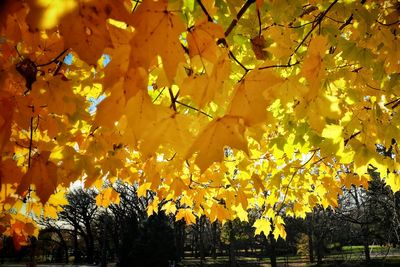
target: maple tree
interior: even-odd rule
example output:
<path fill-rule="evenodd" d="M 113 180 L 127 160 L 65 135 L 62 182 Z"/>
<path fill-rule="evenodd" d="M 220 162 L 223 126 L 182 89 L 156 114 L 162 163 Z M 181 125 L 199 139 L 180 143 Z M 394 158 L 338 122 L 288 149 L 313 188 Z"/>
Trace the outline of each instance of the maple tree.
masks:
<path fill-rule="evenodd" d="M 254 222 L 255 232 L 285 237 L 283 215 L 302 217 L 316 205 L 335 206 L 343 186 L 368 186 L 368 168 L 374 168 L 394 191 L 400 190 L 399 166 L 397 160 L 399 133 L 400 76 L 399 5 L 397 1 L 340 0 L 326 1 L 305 0 L 291 1 L 254 0 L 240 1 L 187 0 L 183 1 L 152 0 L 136 1 L 32 0 L 10 1 L 0 3 L 0 210 L 0 233 L 13 236 L 17 246 L 27 244 L 29 235 L 38 235 L 32 216 L 56 216 L 65 200 L 64 193 L 73 181 L 82 180 L 87 187 L 96 187 L 99 192 L 96 203 L 106 207 L 112 202 L 119 202 L 119 196 L 113 185 L 119 180 L 136 185 L 139 198 L 151 194 L 148 215 L 161 209 L 189 223 L 195 222 L 197 217 L 206 215 L 211 221 L 247 220 L 247 210 L 254 208 L 261 210 L 262 217 Z M 377 152 L 376 144 L 390 151 L 390 156 Z"/>

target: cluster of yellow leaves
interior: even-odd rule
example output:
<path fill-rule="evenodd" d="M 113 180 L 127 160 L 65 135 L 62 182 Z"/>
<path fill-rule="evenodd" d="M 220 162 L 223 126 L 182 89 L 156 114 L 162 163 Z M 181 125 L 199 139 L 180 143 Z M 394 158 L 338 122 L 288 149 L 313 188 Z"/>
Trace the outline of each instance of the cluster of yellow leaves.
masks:
<path fill-rule="evenodd" d="M 398 20 L 400 13 L 397 1 L 257 1 L 244 4 L 240 1 L 189 1 L 145 0 L 140 3 L 133 1 L 40 0 L 10 1 L 0 4 L 0 212 L 0 234 L 14 235 L 17 245 L 27 244 L 27 236 L 36 234 L 31 216 L 55 216 L 64 200 L 62 195 L 72 182 L 79 180 L 100 190 L 95 203 L 106 208 L 112 203 L 119 203 L 119 195 L 108 185 L 120 180 L 137 185 L 138 197 L 152 196 L 147 212 L 151 214 L 160 210 L 193 224 L 200 215 L 223 222 L 237 218 L 247 222 L 249 209 L 259 209 L 261 216 L 255 223 L 256 233 L 285 237 L 283 215 L 303 217 L 316 205 L 335 206 L 343 187 L 354 185 L 368 186 L 367 168 L 372 165 L 395 191 L 400 189 L 396 156 L 398 149 L 400 118 L 396 110 L 400 102 L 400 56 Z M 393 153 L 386 157 L 376 152 L 377 143 Z"/>

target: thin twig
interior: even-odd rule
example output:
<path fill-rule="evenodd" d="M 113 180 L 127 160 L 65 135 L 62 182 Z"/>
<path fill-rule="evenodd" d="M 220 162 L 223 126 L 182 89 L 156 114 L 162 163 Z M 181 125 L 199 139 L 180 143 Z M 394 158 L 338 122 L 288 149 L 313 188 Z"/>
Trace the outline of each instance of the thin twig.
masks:
<path fill-rule="evenodd" d="M 300 61 L 296 61 L 295 63 L 290 63 L 290 62 L 287 64 L 279 64 L 266 66 L 258 68 L 260 70 L 274 68 L 286 68 L 294 66 L 300 64 Z"/>
<path fill-rule="evenodd" d="M 58 62 L 60 57 L 70 49 L 68 48 L 65 49 L 58 55 L 50 61 L 46 63 L 35 65 L 38 67 L 43 67 L 51 64 L 54 63 Z"/>
<path fill-rule="evenodd" d="M 177 103 L 181 105 L 196 111 L 212 119 L 213 117 L 205 112 L 197 108 L 193 107 L 189 105 L 179 101 L 180 100 L 175 100 L 175 103 Z"/>
<path fill-rule="evenodd" d="M 258 36 L 261 36 L 262 30 L 262 26 L 260 12 L 258 8 L 257 10 L 257 14 L 259 29 Z"/>
<path fill-rule="evenodd" d="M 304 27 L 310 24 L 312 24 L 316 22 L 316 20 L 311 21 L 307 22 L 306 23 L 295 26 L 291 25 L 293 24 L 291 23 L 288 25 L 279 24 L 275 23 L 272 25 L 268 27 L 269 29 L 269 27 L 273 26 L 277 26 L 286 28 L 290 28 L 295 29 Z M 265 31 L 267 28 L 264 28 Z"/>
<path fill-rule="evenodd" d="M 326 15 L 330 10 L 338 1 L 339 0 L 334 0 L 324 12 L 320 13 L 320 14 L 315 21 L 316 22 L 312 27 L 296 48 L 289 58 L 288 64 L 290 64 L 292 56 L 293 56 L 304 43 L 311 34 L 315 29 L 317 26 L 321 24 Z"/>
<path fill-rule="evenodd" d="M 213 20 L 211 16 L 203 4 L 201 0 L 197 0 L 197 2 L 200 6 L 203 12 L 207 17 L 207 19 L 209 22 L 213 22 Z"/>
<path fill-rule="evenodd" d="M 229 37 L 228 36 L 237 24 L 240 19 L 250 6 L 252 4 L 256 1 L 254 0 L 247 0 L 246 2 L 239 11 L 236 17 L 232 21 L 225 32 L 225 37 Z"/>
<path fill-rule="evenodd" d="M 176 98 L 173 94 L 173 92 L 171 88 L 169 87 L 168 89 L 171 101 L 171 106 L 175 112 L 176 110 L 177 112 L 176 103 L 175 105 L 176 101 Z"/>
<path fill-rule="evenodd" d="M 316 154 L 317 151 L 315 150 L 314 149 L 313 153 L 309 159 L 304 163 L 300 166 L 296 168 L 296 169 L 289 181 L 287 186 L 286 187 L 284 195 L 282 202 L 282 204 L 276 213 L 277 214 L 279 214 L 282 209 L 283 209 L 286 198 L 290 187 L 290 185 L 296 175 L 300 169 L 301 169 L 305 166 L 313 159 Z M 315 164 L 323 159 L 325 158 L 322 158 L 315 162 Z"/>
<path fill-rule="evenodd" d="M 399 101 L 400 99 L 400 98 L 395 98 L 395 99 L 389 102 L 384 104 L 384 106 L 387 106 Z"/>
<path fill-rule="evenodd" d="M 339 27 L 339 30 L 343 30 L 347 25 L 351 24 L 351 23 L 353 19 L 353 14 L 351 14 L 349 18 Z"/>
<path fill-rule="evenodd" d="M 161 95 L 165 89 L 165 87 L 163 87 L 160 91 L 160 92 L 152 102 L 152 103 L 156 103 L 154 102 L 157 101 L 157 100 Z"/>
<path fill-rule="evenodd" d="M 383 26 L 392 26 L 400 23 L 400 20 L 395 21 L 391 23 L 384 23 L 377 20 L 376 21 L 377 23 Z"/>
<path fill-rule="evenodd" d="M 58 61 L 56 64 L 56 68 L 53 74 L 53 76 L 56 76 L 59 72 L 60 71 L 62 66 L 63 66 L 64 62 L 62 61 Z"/>
<path fill-rule="evenodd" d="M 339 20 L 333 18 L 329 16 L 325 16 L 326 18 L 333 21 L 334 22 L 339 23 L 337 24 L 342 24 L 346 22 Z"/>
<path fill-rule="evenodd" d="M 133 13 L 135 11 L 139 3 L 141 3 L 141 1 L 135 1 L 135 4 L 132 11 Z"/>
<path fill-rule="evenodd" d="M 362 132 L 360 131 L 357 132 L 353 134 L 348 138 L 344 140 L 344 145 L 346 146 L 350 140 L 354 138 L 360 134 Z"/>
<path fill-rule="evenodd" d="M 232 59 L 241 67 L 244 69 L 245 73 L 249 72 L 251 69 L 248 68 L 241 63 L 235 56 L 232 52 L 232 51 L 229 50 L 229 54 Z"/>
<path fill-rule="evenodd" d="M 32 151 L 33 141 L 33 133 L 34 131 L 33 126 L 34 118 L 35 117 L 31 116 L 30 121 L 30 137 L 29 144 L 28 161 L 28 170 L 31 166 Z M 34 108 L 32 108 L 32 112 L 34 112 Z"/>

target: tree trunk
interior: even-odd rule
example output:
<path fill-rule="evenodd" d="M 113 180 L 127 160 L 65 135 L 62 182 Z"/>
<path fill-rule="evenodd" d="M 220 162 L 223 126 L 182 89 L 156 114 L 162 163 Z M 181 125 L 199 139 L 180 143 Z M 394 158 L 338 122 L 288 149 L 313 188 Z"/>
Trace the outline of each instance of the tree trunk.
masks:
<path fill-rule="evenodd" d="M 60 230 L 56 230 L 56 233 L 59 238 L 63 248 L 65 259 L 65 263 L 68 264 L 69 262 L 68 246 L 61 231 Z"/>
<path fill-rule="evenodd" d="M 323 253 L 324 248 L 323 243 L 323 239 L 322 241 L 319 237 L 317 240 L 317 266 L 321 266 L 322 265 Z"/>
<path fill-rule="evenodd" d="M 214 223 L 213 221 L 211 228 L 212 226 L 212 249 L 211 253 L 214 260 L 217 258 L 217 221 L 215 221 Z"/>
<path fill-rule="evenodd" d="M 101 259 L 100 266 L 102 267 L 106 267 L 107 265 L 107 219 L 105 218 L 103 218 L 102 236 L 101 253 Z"/>
<path fill-rule="evenodd" d="M 309 259 L 310 263 L 313 263 L 314 261 L 314 254 L 313 237 L 313 217 L 309 218 L 308 231 L 308 243 L 309 255 Z"/>
<path fill-rule="evenodd" d="M 269 246 L 270 250 L 269 253 L 270 257 L 271 267 L 277 267 L 277 263 L 276 248 L 276 241 L 273 235 L 273 234 L 272 230 L 269 234 Z"/>
<path fill-rule="evenodd" d="M 174 222 L 175 236 L 175 241 L 177 249 L 178 258 L 179 262 L 183 257 L 184 259 L 184 250 L 185 232 L 185 226 L 184 222 L 180 221 L 176 222 Z"/>
<path fill-rule="evenodd" d="M 36 251 L 36 241 L 37 241 L 35 237 L 31 237 L 30 240 L 30 261 L 28 265 L 30 267 L 36 267 L 36 261 L 35 257 Z"/>
<path fill-rule="evenodd" d="M 203 262 L 205 259 L 204 236 L 204 228 L 205 218 L 203 215 L 199 220 L 199 244 L 200 260 L 201 266 L 203 266 Z"/>
<path fill-rule="evenodd" d="M 121 222 L 118 220 L 113 222 L 113 241 L 115 249 L 115 255 L 114 255 L 116 259 L 117 267 L 120 267 L 121 258 L 121 251 L 120 238 L 119 232 L 118 225 L 122 225 L 117 222 Z"/>
<path fill-rule="evenodd" d="M 94 241 L 93 234 L 91 228 L 90 223 L 88 223 L 85 225 L 87 232 L 87 237 L 85 238 L 87 253 L 87 262 L 91 264 L 94 262 Z"/>
<path fill-rule="evenodd" d="M 370 257 L 370 253 L 369 244 L 368 243 L 364 243 L 364 247 L 365 259 L 367 263 L 370 263 L 371 259 Z"/>
<path fill-rule="evenodd" d="M 233 230 L 233 226 L 231 221 L 228 222 L 229 232 L 229 267 L 235 267 L 237 266 L 236 262 L 235 245 L 235 235 Z"/>
<path fill-rule="evenodd" d="M 80 254 L 78 246 L 78 231 L 76 226 L 74 226 L 73 236 L 74 246 L 74 264 L 79 264 L 81 260 Z"/>
<path fill-rule="evenodd" d="M 369 238 L 368 240 L 369 232 L 368 226 L 367 224 L 363 224 L 361 227 L 361 229 L 363 237 L 363 242 L 365 258 L 366 263 L 369 264 L 371 260 L 370 256 L 369 243 Z"/>

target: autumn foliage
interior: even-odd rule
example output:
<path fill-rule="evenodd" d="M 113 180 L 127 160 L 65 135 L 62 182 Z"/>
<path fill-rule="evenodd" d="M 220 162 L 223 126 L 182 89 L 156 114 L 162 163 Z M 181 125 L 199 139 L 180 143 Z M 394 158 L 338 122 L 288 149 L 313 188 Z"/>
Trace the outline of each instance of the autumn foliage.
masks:
<path fill-rule="evenodd" d="M 302 217 L 316 205 L 335 206 L 343 186 L 368 186 L 368 168 L 375 169 L 393 190 L 400 190 L 399 166 L 397 160 L 400 120 L 400 55 L 399 26 L 400 6 L 397 1 L 344 0 L 318 1 L 309 0 L 288 1 L 259 0 L 237 1 L 189 0 L 185 1 L 73 0 L 44 1 L 40 0 L 10 1 L 0 3 L 0 234 L 13 236 L 16 246 L 27 244 L 27 236 L 38 234 L 33 218 L 40 216 L 56 217 L 64 198 L 64 193 L 76 180 L 98 189 L 97 204 L 105 207 L 120 200 L 113 186 L 116 180 L 121 180 L 136 185 L 139 197 L 152 193 L 148 214 L 163 210 L 191 224 L 204 214 L 211 220 L 247 219 L 248 209 L 257 209 L 260 215 L 254 225 L 256 232 L 285 237 L 282 215 Z M 384 148 L 384 153 L 377 153 L 377 145 Z"/>

